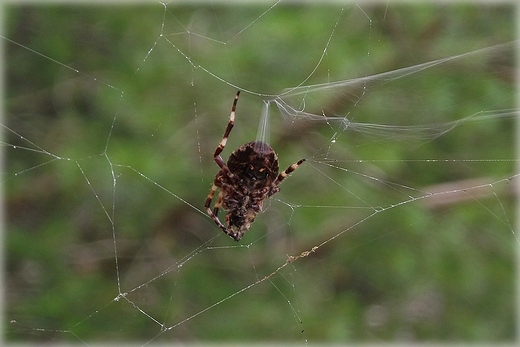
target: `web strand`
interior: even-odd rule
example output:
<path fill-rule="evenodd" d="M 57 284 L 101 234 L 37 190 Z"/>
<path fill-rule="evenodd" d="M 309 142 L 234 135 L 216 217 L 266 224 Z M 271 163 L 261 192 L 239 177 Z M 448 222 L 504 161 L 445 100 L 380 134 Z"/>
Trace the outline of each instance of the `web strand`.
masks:
<path fill-rule="evenodd" d="M 518 160 L 513 145 L 518 112 L 512 74 L 518 42 L 513 37 L 511 9 L 471 4 L 429 8 L 390 4 L 289 4 L 279 0 L 266 5 L 185 5 L 167 2 L 137 7 L 9 7 L 7 32 L 0 36 L 6 44 L 6 114 L 2 124 L 6 163 L 2 176 L 5 187 L 6 221 L 6 341 L 21 343 L 73 343 L 87 345 L 105 339 L 144 346 L 173 341 L 265 341 L 343 341 L 514 341 L 515 253 L 520 243 L 514 223 L 515 202 L 518 194 Z M 248 233 L 237 244 L 218 229 L 206 212 L 203 204 L 221 167 L 212 160 L 229 118 L 229 103 L 239 88 L 243 94 L 222 156 L 224 164 L 237 147 L 255 139 L 268 143 L 277 152 L 279 173 L 292 166 L 276 194 L 265 200 Z M 220 186 L 214 196 L 222 221 L 230 220 Z M 228 203 L 246 196 L 244 186 Z M 245 210 L 258 202 L 243 200 Z"/>

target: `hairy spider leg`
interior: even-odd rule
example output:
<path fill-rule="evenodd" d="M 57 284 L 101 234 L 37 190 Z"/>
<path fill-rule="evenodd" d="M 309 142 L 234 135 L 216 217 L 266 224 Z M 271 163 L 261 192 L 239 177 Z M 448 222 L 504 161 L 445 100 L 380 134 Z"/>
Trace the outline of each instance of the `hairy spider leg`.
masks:
<path fill-rule="evenodd" d="M 237 91 L 232 106 L 228 123 L 222 139 L 215 151 L 214 155 L 214 159 L 217 164 L 228 176 L 233 177 L 234 175 L 229 170 L 226 164 L 223 160 L 220 154 L 224 149 L 226 145 L 228 137 L 234 125 L 235 113 L 240 91 Z M 211 207 L 211 203 L 218 188 L 214 183 L 204 205 L 208 214 L 217 225 L 228 235 L 237 241 L 238 241 L 237 235 L 234 234 L 233 231 L 228 229 L 218 218 L 218 214 L 220 206 L 222 203 L 222 192 L 219 192 L 216 202 L 212 211 Z"/>
<path fill-rule="evenodd" d="M 277 178 L 273 183 L 273 185 L 278 186 L 287 176 L 298 168 L 306 159 L 302 159 L 288 167 L 287 169 L 279 174 Z"/>
<path fill-rule="evenodd" d="M 221 191 L 220 191 L 217 197 L 217 199 L 213 207 L 213 214 L 216 216 L 214 217 L 218 217 L 219 210 L 222 203 L 223 195 Z"/>
<path fill-rule="evenodd" d="M 237 91 L 236 95 L 233 102 L 230 115 L 228 124 L 225 131 L 222 139 L 215 151 L 214 155 L 214 159 L 221 169 L 227 167 L 225 163 L 221 157 L 220 154 L 224 149 L 226 145 L 228 137 L 234 125 L 235 113 L 236 108 L 240 92 L 241 91 Z"/>
<path fill-rule="evenodd" d="M 217 201 L 214 207 L 214 209 L 212 212 L 211 206 L 211 202 L 213 199 L 214 195 L 218 188 L 214 183 L 208 195 L 208 196 L 204 205 L 208 214 L 217 225 L 227 234 L 233 237 L 235 235 L 231 235 L 226 226 L 222 224 L 222 223 L 217 217 L 222 198 L 221 199 L 221 194 L 220 192 L 217 198 Z"/>

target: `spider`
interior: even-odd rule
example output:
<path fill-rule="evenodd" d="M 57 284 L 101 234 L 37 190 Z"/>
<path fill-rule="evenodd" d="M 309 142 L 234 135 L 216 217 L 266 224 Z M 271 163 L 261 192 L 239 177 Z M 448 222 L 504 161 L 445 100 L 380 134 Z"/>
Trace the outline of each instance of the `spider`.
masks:
<path fill-rule="evenodd" d="M 214 154 L 214 159 L 220 169 L 216 175 L 211 189 L 208 195 L 204 206 L 208 214 L 217 225 L 228 235 L 237 242 L 241 239 L 254 221 L 257 214 L 261 212 L 264 200 L 280 191 L 279 185 L 288 175 L 299 167 L 306 159 L 301 159 L 279 174 L 279 165 L 277 156 L 273 149 L 266 143 L 261 141 L 251 141 L 237 148 L 229 157 L 226 164 L 220 155 L 226 145 L 228 137 L 234 125 L 235 111 L 240 92 L 238 90 L 233 102 L 228 124 L 223 136 Z M 225 217 L 225 225 L 219 220 L 218 215 L 220 207 L 228 211 Z M 211 203 L 218 188 L 219 190 L 215 206 L 211 210 Z"/>

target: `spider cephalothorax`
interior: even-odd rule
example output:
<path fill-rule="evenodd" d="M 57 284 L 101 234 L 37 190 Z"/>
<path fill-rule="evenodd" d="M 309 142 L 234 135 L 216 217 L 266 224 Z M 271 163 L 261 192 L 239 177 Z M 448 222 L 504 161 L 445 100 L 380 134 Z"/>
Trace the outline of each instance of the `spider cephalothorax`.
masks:
<path fill-rule="evenodd" d="M 227 234 L 235 240 L 239 241 L 252 224 L 257 214 L 262 211 L 263 201 L 280 190 L 278 185 L 306 159 L 302 159 L 290 166 L 283 172 L 279 174 L 279 167 L 277 155 L 267 143 L 256 141 L 249 142 L 236 149 L 230 156 L 226 164 L 220 155 L 225 147 L 229 134 L 234 124 L 235 111 L 240 91 L 236 93 L 227 128 L 221 141 L 214 154 L 214 159 L 221 169 L 216 175 L 213 185 L 206 200 L 205 205 L 207 212 L 217 225 Z M 228 211 L 225 217 L 225 226 L 218 218 L 219 207 Z M 215 206 L 211 210 L 211 202 L 217 189 L 220 189 Z"/>

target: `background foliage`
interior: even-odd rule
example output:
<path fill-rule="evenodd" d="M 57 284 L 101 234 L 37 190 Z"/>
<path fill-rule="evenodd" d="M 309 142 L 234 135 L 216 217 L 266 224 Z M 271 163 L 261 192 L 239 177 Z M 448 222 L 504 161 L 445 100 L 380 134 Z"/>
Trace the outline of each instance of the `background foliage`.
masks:
<path fill-rule="evenodd" d="M 5 8 L 6 37 L 19 44 L 4 40 L 6 55 L 6 115 L 3 122 L 7 163 L 3 177 L 7 210 L 5 322 L 6 338 L 11 341 L 187 341 L 303 341 L 507 341 L 515 338 L 514 251 L 517 242 L 507 226 L 514 224 L 512 188 L 496 185 L 490 197 L 453 203 L 442 200 L 436 206 L 418 201 L 382 212 L 357 225 L 371 211 L 351 209 L 362 201 L 375 208 L 404 200 L 392 187 L 353 174 L 359 172 L 396 184 L 421 189 L 466 179 L 498 179 L 513 176 L 514 162 L 466 162 L 461 159 L 515 159 L 512 120 L 495 120 L 465 124 L 435 141 L 372 138 L 356 132 L 342 131 L 332 147 L 336 129 L 323 123 L 291 122 L 273 111 L 270 136 L 283 168 L 302 157 L 311 159 L 291 177 L 239 245 L 223 235 L 204 245 L 219 231 L 201 210 L 217 168 L 211 156 L 221 137 L 236 89 L 223 81 L 257 92 L 275 94 L 302 81 L 318 63 L 340 12 L 340 5 L 281 4 L 255 21 L 271 4 L 239 5 L 180 5 L 153 3 L 149 5 L 89 6 L 11 4 Z M 328 47 L 326 56 L 308 83 L 320 83 L 380 73 L 513 40 L 514 34 L 513 6 L 360 4 L 347 4 Z M 478 55 L 461 63 L 440 67 L 369 89 L 356 108 L 341 90 L 337 103 L 318 104 L 335 116 L 350 113 L 354 120 L 379 124 L 427 124 L 448 122 L 484 110 L 514 108 L 513 57 Z M 258 96 L 243 92 L 237 111 L 237 122 L 225 154 L 255 136 L 262 103 Z M 297 255 L 345 230 L 340 236 L 261 283 L 241 291 L 278 268 L 289 255 Z M 160 326 L 123 299 L 115 300 L 120 285 L 122 293 L 142 285 L 126 297 L 172 331 L 161 334 Z M 118 275 L 115 264 L 113 230 L 116 236 Z M 434 163 L 409 159 L 442 159 Z M 174 270 L 148 283 L 169 268 Z"/>

